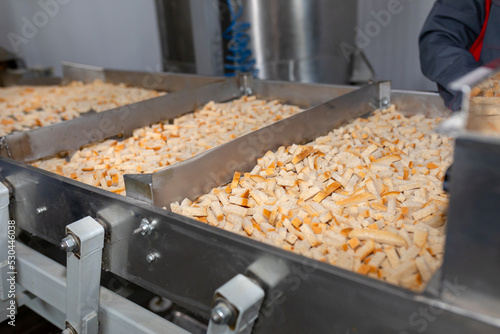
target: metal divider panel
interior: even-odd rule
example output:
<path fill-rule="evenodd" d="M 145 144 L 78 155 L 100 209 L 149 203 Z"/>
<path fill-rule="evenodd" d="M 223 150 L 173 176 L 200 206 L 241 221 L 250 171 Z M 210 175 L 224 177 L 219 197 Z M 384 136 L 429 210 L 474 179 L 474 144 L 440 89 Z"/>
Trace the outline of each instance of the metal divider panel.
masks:
<path fill-rule="evenodd" d="M 68 83 L 72 81 L 80 81 L 84 83 L 90 83 L 96 80 L 106 81 L 106 77 L 104 73 L 104 68 L 90 65 L 62 61 L 63 81 L 64 83 Z"/>
<path fill-rule="evenodd" d="M 235 171 L 249 171 L 256 164 L 256 159 L 269 150 L 274 150 L 283 145 L 302 144 L 312 140 L 355 118 L 363 115 L 375 109 L 379 101 L 379 90 L 380 84 L 371 84 L 360 89 L 322 104 L 233 140 L 216 148 L 207 151 L 197 156 L 161 170 L 152 174 L 151 184 L 152 193 L 150 197 L 156 206 L 167 206 L 171 203 L 186 198 L 195 198 L 209 191 L 214 187 L 222 185 L 230 180 Z M 147 194 L 133 194 L 127 188 L 127 195 L 136 198 L 146 198 Z M 140 176 L 143 180 L 146 176 Z"/>
<path fill-rule="evenodd" d="M 251 92 L 259 98 L 268 99 L 278 99 L 284 103 L 298 105 L 302 107 L 309 108 L 328 101 L 334 98 L 344 95 L 360 88 L 357 86 L 348 86 L 314 83 L 315 84 L 308 83 L 288 82 L 259 80 L 251 80 L 250 82 Z"/>
<path fill-rule="evenodd" d="M 224 80 L 224 77 L 208 76 L 166 72 L 154 72 L 158 69 L 146 68 L 146 71 L 134 71 L 114 69 L 110 69 L 88 65 L 70 62 L 62 62 L 63 76 L 64 82 L 81 81 L 85 83 L 89 83 L 98 80 L 114 84 L 123 84 L 135 87 L 141 87 L 146 89 L 159 90 L 171 92 L 187 89 L 213 82 Z"/>
<path fill-rule="evenodd" d="M 148 89 L 172 92 L 208 84 L 214 82 L 225 80 L 227 78 L 221 77 L 213 77 L 188 74 L 160 72 L 142 72 L 104 69 L 104 73 L 106 82 L 111 83 L 118 84 L 122 83 L 128 85 Z"/>

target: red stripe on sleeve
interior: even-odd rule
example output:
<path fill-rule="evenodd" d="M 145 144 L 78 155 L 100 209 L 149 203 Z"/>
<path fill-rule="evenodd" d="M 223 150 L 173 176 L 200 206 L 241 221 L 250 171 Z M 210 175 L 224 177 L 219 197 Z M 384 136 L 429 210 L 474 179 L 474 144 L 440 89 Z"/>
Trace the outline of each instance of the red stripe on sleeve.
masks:
<path fill-rule="evenodd" d="M 472 46 L 469 50 L 474 57 L 476 61 L 479 61 L 483 45 L 486 30 L 489 18 L 491 8 L 492 4 L 492 0 L 486 0 L 486 11 L 485 20 L 481 30 L 480 34 Z"/>

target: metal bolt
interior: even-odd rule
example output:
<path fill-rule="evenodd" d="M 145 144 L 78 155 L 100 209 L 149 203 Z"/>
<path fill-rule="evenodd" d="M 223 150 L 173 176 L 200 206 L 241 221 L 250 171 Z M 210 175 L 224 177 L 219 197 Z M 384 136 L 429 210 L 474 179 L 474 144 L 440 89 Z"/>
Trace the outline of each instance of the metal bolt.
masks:
<path fill-rule="evenodd" d="M 389 106 L 390 102 L 388 98 L 386 97 L 385 97 L 381 99 L 381 105 L 385 107 Z"/>
<path fill-rule="evenodd" d="M 211 312 L 211 321 L 216 324 L 219 325 L 225 325 L 230 323 L 234 316 L 234 312 L 232 308 L 225 302 L 220 302 L 215 305 Z"/>
<path fill-rule="evenodd" d="M 43 213 L 43 212 L 47 211 L 47 208 L 44 206 L 40 207 L 39 207 L 36 209 L 36 213 L 39 214 Z"/>
<path fill-rule="evenodd" d="M 157 253 L 151 253 L 146 256 L 146 260 L 148 263 L 152 263 L 156 261 L 159 256 L 159 254 Z"/>
<path fill-rule="evenodd" d="M 140 227 L 134 230 L 134 234 L 140 233 L 143 235 L 150 235 L 154 229 L 156 224 L 156 221 L 153 220 L 151 223 L 147 220 L 149 219 L 144 218 L 141 222 Z"/>
<path fill-rule="evenodd" d="M 69 328 L 64 329 L 61 333 L 62 334 L 73 334 L 73 331 Z"/>
<path fill-rule="evenodd" d="M 61 251 L 62 250 L 63 250 L 67 252 L 71 252 L 76 249 L 77 245 L 77 243 L 73 236 L 69 235 L 63 239 L 62 240 L 60 244 Z"/>

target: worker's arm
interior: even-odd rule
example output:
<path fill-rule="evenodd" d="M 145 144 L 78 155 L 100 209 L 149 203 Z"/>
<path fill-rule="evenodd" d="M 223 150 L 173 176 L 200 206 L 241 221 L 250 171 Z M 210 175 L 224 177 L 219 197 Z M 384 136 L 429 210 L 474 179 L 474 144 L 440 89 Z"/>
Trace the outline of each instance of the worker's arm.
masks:
<path fill-rule="evenodd" d="M 451 91 L 447 88 L 451 82 L 476 68 L 480 66 L 469 50 L 480 34 L 485 18 L 485 0 L 437 0 L 428 17 L 422 29 L 419 40 L 421 68 L 424 75 L 437 84 L 441 95 L 450 109 L 457 110 L 461 105 L 461 96 L 456 92 Z"/>

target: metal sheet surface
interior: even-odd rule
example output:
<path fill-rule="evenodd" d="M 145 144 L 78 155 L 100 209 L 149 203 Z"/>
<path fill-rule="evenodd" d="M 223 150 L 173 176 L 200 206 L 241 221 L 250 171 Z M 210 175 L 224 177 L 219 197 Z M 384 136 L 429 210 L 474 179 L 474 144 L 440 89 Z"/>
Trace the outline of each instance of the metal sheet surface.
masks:
<path fill-rule="evenodd" d="M 469 309 L 500 318 L 500 287 L 498 283 L 500 275 L 500 170 L 500 138 L 490 138 L 477 135 L 463 135 L 456 140 L 454 162 L 451 176 L 450 197 L 445 254 L 445 260 L 443 266 L 443 278 L 450 280 L 460 277 L 460 284 L 465 287 L 463 292 L 457 299 L 457 303 Z"/>

